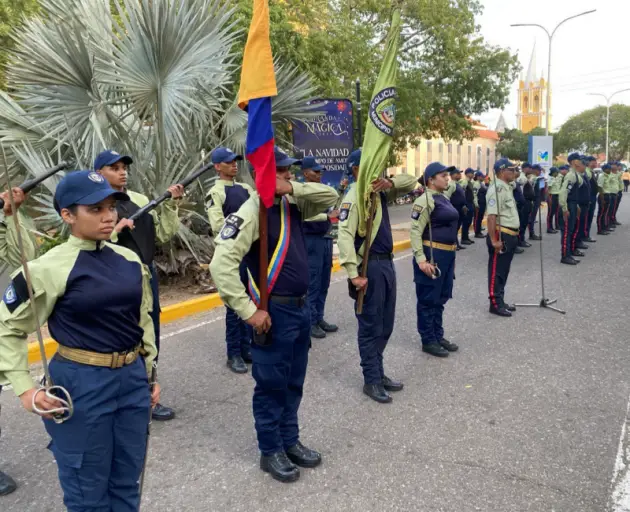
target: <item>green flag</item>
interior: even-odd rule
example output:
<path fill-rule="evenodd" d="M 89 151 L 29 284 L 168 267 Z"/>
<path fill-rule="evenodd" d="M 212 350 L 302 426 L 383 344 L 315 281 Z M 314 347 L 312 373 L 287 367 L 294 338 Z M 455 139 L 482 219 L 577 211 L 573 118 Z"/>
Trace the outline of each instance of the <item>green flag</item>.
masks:
<path fill-rule="evenodd" d="M 394 10 L 391 26 L 387 40 L 384 58 L 369 107 L 367 124 L 364 136 L 360 166 L 357 183 L 357 201 L 359 217 L 358 231 L 360 236 L 366 236 L 366 224 L 369 208 L 369 201 L 371 193 L 371 183 L 380 176 L 386 164 L 391 146 L 395 117 L 396 82 L 398 67 L 397 55 L 400 37 L 400 10 Z"/>

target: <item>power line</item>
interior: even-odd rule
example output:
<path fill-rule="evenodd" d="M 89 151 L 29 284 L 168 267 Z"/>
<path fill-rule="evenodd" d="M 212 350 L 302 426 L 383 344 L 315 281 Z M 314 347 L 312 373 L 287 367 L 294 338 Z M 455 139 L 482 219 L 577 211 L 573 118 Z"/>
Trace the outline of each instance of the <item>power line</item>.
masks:
<path fill-rule="evenodd" d="M 623 86 L 628 85 L 630 88 L 630 78 L 620 82 L 612 82 L 597 84 L 587 85 L 582 87 L 568 88 L 562 89 L 564 88 L 553 89 L 553 86 L 551 90 L 555 93 L 564 93 L 574 91 L 580 91 L 578 90 L 588 91 L 596 89 L 601 89 L 602 87 Z"/>
<path fill-rule="evenodd" d="M 593 75 L 604 74 L 613 72 L 626 70 L 630 70 L 630 66 L 626 66 L 624 67 L 611 69 L 607 70 L 595 71 L 590 72 L 576 75 L 572 75 L 572 78 L 578 78 L 584 76 L 589 76 Z"/>
<path fill-rule="evenodd" d="M 603 81 L 610 80 L 616 80 L 621 79 L 630 78 L 630 73 L 626 73 L 617 76 L 601 77 L 596 78 L 588 80 L 580 80 L 569 82 L 560 82 L 560 88 L 570 87 L 574 85 L 586 84 L 593 83 L 599 83 Z"/>

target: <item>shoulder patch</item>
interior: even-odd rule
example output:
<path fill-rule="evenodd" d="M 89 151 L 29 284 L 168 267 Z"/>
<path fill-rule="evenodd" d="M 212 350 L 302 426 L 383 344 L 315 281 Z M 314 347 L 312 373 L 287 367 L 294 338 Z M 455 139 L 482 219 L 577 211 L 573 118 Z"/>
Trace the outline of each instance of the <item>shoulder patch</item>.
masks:
<path fill-rule="evenodd" d="M 12 313 L 22 304 L 28 301 L 28 289 L 26 281 L 22 272 L 21 272 L 15 276 L 5 291 L 3 297 L 3 301 L 7 307 L 8 310 Z"/>
<path fill-rule="evenodd" d="M 496 200 L 493 198 L 492 198 L 488 201 L 488 205 L 492 207 L 494 207 L 496 204 Z"/>
<path fill-rule="evenodd" d="M 352 203 L 348 202 L 346 202 L 341 204 L 339 216 L 339 221 L 343 222 L 344 221 L 348 218 L 349 212 L 352 206 Z"/>
<path fill-rule="evenodd" d="M 411 217 L 414 220 L 418 220 L 424 208 L 423 206 L 416 204 L 414 204 L 412 208 Z"/>
<path fill-rule="evenodd" d="M 226 240 L 233 238 L 237 236 L 244 221 L 245 220 L 235 214 L 230 214 L 225 220 L 225 222 L 220 232 L 221 239 Z"/>

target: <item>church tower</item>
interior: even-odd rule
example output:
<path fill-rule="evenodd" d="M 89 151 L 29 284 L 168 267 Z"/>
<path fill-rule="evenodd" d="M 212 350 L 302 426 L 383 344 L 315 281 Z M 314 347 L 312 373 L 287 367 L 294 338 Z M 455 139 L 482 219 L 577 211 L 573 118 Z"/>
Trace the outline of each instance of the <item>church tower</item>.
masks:
<path fill-rule="evenodd" d="M 527 134 L 536 127 L 545 128 L 547 108 L 551 108 L 547 104 L 546 98 L 548 85 L 544 77 L 544 73 L 536 74 L 536 45 L 534 44 L 526 76 L 522 74 L 519 82 L 517 124 L 518 129 Z"/>

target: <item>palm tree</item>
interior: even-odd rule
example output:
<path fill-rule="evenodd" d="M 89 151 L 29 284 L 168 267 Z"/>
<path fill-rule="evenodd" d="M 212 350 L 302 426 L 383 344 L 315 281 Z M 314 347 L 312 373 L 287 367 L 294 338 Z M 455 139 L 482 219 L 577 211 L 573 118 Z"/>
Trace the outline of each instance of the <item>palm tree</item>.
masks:
<path fill-rule="evenodd" d="M 14 37 L 17 43 L 7 72 L 10 94 L 0 93 L 0 138 L 13 173 L 37 174 L 61 159 L 76 162 L 77 168 L 90 168 L 95 156 L 105 147 L 133 155 L 135 161 L 130 178 L 132 188 L 152 198 L 196 168 L 212 148 L 225 143 L 237 151 L 244 150 L 247 117 L 236 105 L 235 84 L 238 80 L 240 55 L 233 53 L 241 33 L 234 27 L 234 10 L 221 0 L 118 0 L 110 4 L 110 0 L 42 0 L 39 16 L 28 21 Z M 188 248 L 197 261 L 208 261 L 212 250 L 205 219 L 203 186 L 196 184 L 188 194 L 189 202 L 183 210 L 178 240 L 163 249 L 169 258 L 168 270 L 178 270 L 178 247 Z M 307 77 L 292 66 L 275 63 L 279 93 L 274 104 L 274 120 L 281 129 L 291 119 L 304 119 L 315 115 L 305 104 L 314 91 Z M 59 224 L 60 219 L 51 207 L 56 179 L 46 181 L 46 191 L 37 195 L 38 224 L 44 231 Z"/>

